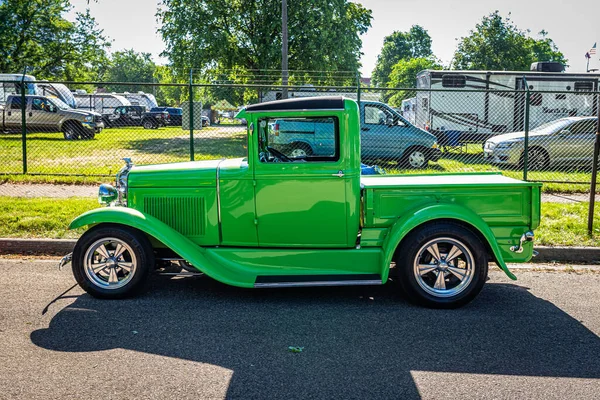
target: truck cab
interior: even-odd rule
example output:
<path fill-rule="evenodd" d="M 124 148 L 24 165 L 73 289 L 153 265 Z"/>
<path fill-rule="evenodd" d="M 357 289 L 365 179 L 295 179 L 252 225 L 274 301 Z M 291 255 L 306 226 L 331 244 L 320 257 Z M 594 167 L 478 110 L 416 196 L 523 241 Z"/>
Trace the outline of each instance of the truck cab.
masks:
<path fill-rule="evenodd" d="M 428 132 L 416 127 L 388 105 L 380 102 L 370 101 L 359 102 L 361 133 L 361 160 L 367 162 L 371 160 L 399 162 L 402 166 L 410 168 L 426 168 L 429 162 L 436 162 L 441 156 L 436 137 Z M 333 142 L 328 134 L 329 128 L 327 124 L 317 120 L 306 121 L 299 119 L 289 118 L 270 121 L 272 136 L 271 143 L 279 149 L 296 155 L 315 156 L 325 154 L 331 151 Z"/>
<path fill-rule="evenodd" d="M 376 285 L 386 284 L 391 276 L 412 301 L 429 307 L 446 308 L 458 307 L 472 300 L 482 288 L 487 277 L 488 261 L 494 261 L 512 279 L 516 279 L 506 266 L 506 262 L 523 262 L 531 259 L 533 231 L 539 224 L 540 184 L 507 178 L 499 174 L 451 174 L 361 176 L 361 111 L 356 101 L 337 96 L 269 102 L 248 106 L 236 116 L 247 121 L 248 157 L 234 159 L 140 166 L 129 163 L 118 173 L 116 187 L 101 185 L 98 198 L 107 207 L 85 213 L 70 224 L 70 228 L 91 227 L 79 240 L 72 255 L 74 275 L 81 286 L 94 296 L 105 298 L 125 297 L 141 290 L 144 282 L 159 260 L 180 260 L 182 265 L 227 284 L 255 288 L 297 286 Z M 319 125 L 319 134 L 326 148 L 314 154 L 298 154 L 277 142 L 277 121 L 293 124 Z"/>

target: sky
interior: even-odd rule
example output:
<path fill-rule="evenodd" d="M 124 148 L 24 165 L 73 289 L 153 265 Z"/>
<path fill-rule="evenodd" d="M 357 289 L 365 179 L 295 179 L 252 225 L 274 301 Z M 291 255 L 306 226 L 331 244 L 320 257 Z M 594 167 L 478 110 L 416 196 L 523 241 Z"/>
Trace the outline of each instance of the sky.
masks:
<path fill-rule="evenodd" d="M 561 0 L 460 0 L 401 1 L 397 0 L 352 0 L 373 11 L 372 27 L 363 37 L 361 76 L 370 77 L 385 37 L 395 31 L 408 31 L 412 25 L 422 25 L 431 35 L 433 53 L 446 65 L 450 63 L 459 39 L 467 35 L 484 16 L 498 9 L 503 16 L 509 16 L 519 29 L 530 30 L 533 37 L 543 28 L 569 61 L 568 72 L 581 72 L 586 70 L 585 54 L 595 42 L 600 42 L 600 25 L 597 19 L 600 15 L 600 1 L 588 0 L 565 1 Z M 100 26 L 113 41 L 112 50 L 134 49 L 139 52 L 151 53 L 155 62 L 164 64 L 168 61 L 158 55 L 164 50 L 164 44 L 156 30 L 158 26 L 155 15 L 157 8 L 157 0 L 90 0 L 89 7 Z M 75 11 L 84 11 L 88 4 L 88 0 L 71 0 Z M 590 68 L 600 68 L 600 50 L 590 62 Z"/>

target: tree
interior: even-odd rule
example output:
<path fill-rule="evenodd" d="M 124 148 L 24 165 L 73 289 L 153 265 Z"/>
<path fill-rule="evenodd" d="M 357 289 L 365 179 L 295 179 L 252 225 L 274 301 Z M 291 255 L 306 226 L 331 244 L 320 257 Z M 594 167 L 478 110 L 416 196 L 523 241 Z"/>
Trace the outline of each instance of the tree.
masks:
<path fill-rule="evenodd" d="M 538 40 L 529 36 L 529 31 L 520 30 L 509 18 L 502 18 L 497 10 L 488 16 L 484 16 L 482 20 L 468 36 L 462 38 L 455 53 L 453 65 L 455 69 L 472 70 L 529 70 L 531 63 L 537 61 L 555 61 L 566 64 L 566 60 L 555 44 L 548 36 L 547 31 L 541 30 Z"/>
<path fill-rule="evenodd" d="M 399 61 L 392 67 L 392 71 L 389 77 L 388 87 L 399 88 L 412 88 L 416 87 L 416 75 L 421 71 L 428 69 L 442 69 L 442 67 L 437 61 L 432 58 L 422 58 L 404 59 Z M 400 91 L 388 92 L 389 97 L 388 101 L 392 106 L 399 107 L 404 99 L 415 96 L 415 91 L 405 90 Z"/>
<path fill-rule="evenodd" d="M 232 70 L 243 71 L 247 82 L 273 84 L 279 79 L 281 66 L 281 0 L 207 0 L 200 2 L 193 0 L 162 0 L 157 16 L 161 24 L 159 30 L 166 45 L 163 55 L 169 58 L 174 70 L 183 71 L 192 67 L 205 74 L 212 73 L 207 79 L 222 80 L 233 79 L 229 75 Z M 298 0 L 288 3 L 289 67 L 293 74 L 293 70 L 322 71 L 351 71 L 356 73 L 359 69 L 362 43 L 360 37 L 371 25 L 372 13 L 359 4 L 343 0 Z M 326 83 L 334 75 L 325 73 L 317 75 L 313 73 L 303 77 L 306 83 Z"/>
<path fill-rule="evenodd" d="M 432 57 L 431 44 L 431 38 L 426 30 L 418 25 L 413 25 L 408 32 L 404 32 L 396 31 L 384 38 L 384 44 L 381 52 L 378 57 L 376 65 L 372 75 L 372 81 L 375 86 L 383 87 L 387 86 L 393 66 L 402 60 L 406 60 L 414 58 L 423 58 Z"/>
<path fill-rule="evenodd" d="M 72 8 L 68 0 L 7 0 L 0 3 L 0 72 L 9 73 L 22 72 L 25 67 L 29 67 L 29 72 L 38 78 L 74 80 L 97 79 L 107 62 L 106 51 L 110 44 L 90 13 L 77 13 L 74 22 L 66 20 L 63 15 Z"/>
<path fill-rule="evenodd" d="M 105 81 L 116 82 L 144 82 L 151 83 L 155 80 L 154 76 L 157 68 L 151 57 L 151 53 L 138 53 L 132 50 L 118 51 L 112 54 L 110 65 L 104 77 Z M 126 91 L 132 92 L 143 91 L 147 92 L 152 90 L 152 86 L 140 85 L 107 85 L 108 91 L 115 91 L 119 92 Z"/>

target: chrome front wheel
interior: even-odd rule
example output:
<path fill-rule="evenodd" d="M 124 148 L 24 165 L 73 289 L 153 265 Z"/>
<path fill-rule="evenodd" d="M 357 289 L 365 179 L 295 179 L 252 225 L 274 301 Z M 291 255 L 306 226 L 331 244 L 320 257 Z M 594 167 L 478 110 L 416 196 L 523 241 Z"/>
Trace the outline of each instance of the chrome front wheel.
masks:
<path fill-rule="evenodd" d="M 73 274 L 80 286 L 91 295 L 101 298 L 121 298 L 129 296 L 142 290 L 147 282 L 149 275 L 155 264 L 154 253 L 148 238 L 141 232 L 128 227 L 117 225 L 104 225 L 100 224 L 90 229 L 79 239 L 74 249 L 72 261 Z"/>
<path fill-rule="evenodd" d="M 138 261 L 132 248 L 124 241 L 117 238 L 110 237 L 100 239 L 91 245 L 86 252 L 84 262 L 85 272 L 91 283 L 99 287 L 111 290 L 120 288 L 128 284 L 135 275 Z"/>

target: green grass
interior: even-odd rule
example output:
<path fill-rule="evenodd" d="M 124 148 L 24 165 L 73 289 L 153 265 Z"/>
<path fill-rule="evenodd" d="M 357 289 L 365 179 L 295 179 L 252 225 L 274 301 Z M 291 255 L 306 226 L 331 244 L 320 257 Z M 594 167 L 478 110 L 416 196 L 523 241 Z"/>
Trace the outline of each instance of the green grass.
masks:
<path fill-rule="evenodd" d="M 123 165 L 122 157 L 130 157 L 137 164 L 151 164 L 184 161 L 190 161 L 190 143 L 189 132 L 177 127 L 172 127 L 147 130 L 139 127 L 105 129 L 92 140 L 82 140 L 68 141 L 64 139 L 61 133 L 32 133 L 27 136 L 27 172 L 31 175 L 26 178 L 18 176 L 23 170 L 22 142 L 20 134 L 0 134 L 0 173 L 4 179 L 16 182 L 22 181 L 39 182 L 48 179 L 63 183 L 66 179 L 55 177 L 65 175 L 89 176 L 94 175 L 114 175 Z M 246 135 L 244 127 L 210 127 L 195 131 L 194 138 L 195 160 L 238 157 L 246 154 Z M 55 176 L 52 178 L 36 178 L 40 174 Z M 80 178 L 67 183 L 81 182 Z"/>
<path fill-rule="evenodd" d="M 0 237 L 39 238 L 75 238 L 82 234 L 83 228 L 71 232 L 66 229 L 70 221 L 83 212 L 99 207 L 97 201 L 89 199 L 74 198 L 64 199 L 42 198 L 22 198 L 0 197 Z M 600 246 L 600 211 L 596 208 L 594 223 L 594 237 L 588 237 L 587 232 L 587 221 L 588 203 L 567 204 L 551 203 L 542 203 L 542 211 L 541 226 L 535 231 L 536 239 L 535 243 L 539 245 L 566 246 Z"/>
<path fill-rule="evenodd" d="M 542 203 L 541 225 L 535 232 L 535 244 L 543 245 L 556 246 L 562 245 L 567 246 L 600 246 L 600 212 L 597 206 L 594 212 L 593 237 L 588 236 L 587 229 L 587 224 L 589 203 L 587 202 L 573 204 L 547 203 Z"/>
<path fill-rule="evenodd" d="M 28 198 L 0 197 L 0 237 L 39 238 L 78 238 L 85 229 L 79 229 L 72 231 L 67 230 L 69 222 L 77 216 L 86 211 L 99 207 L 98 201 L 92 199 L 72 198 L 66 199 L 44 198 Z"/>
<path fill-rule="evenodd" d="M 29 183 L 95 184 L 106 181 L 108 176 L 113 176 L 123 165 L 122 158 L 129 157 L 137 164 L 169 163 L 190 160 L 190 146 L 189 133 L 178 127 L 172 127 L 148 130 L 138 127 L 104 129 L 94 140 L 70 141 L 64 140 L 61 133 L 36 133 L 28 135 L 27 146 L 28 174 L 22 174 L 23 165 L 20 134 L 0 134 L 0 182 Z M 380 165 L 393 174 L 476 172 L 500 171 L 507 176 L 519 179 L 524 178 L 521 170 L 501 169 L 486 162 L 483 158 L 480 145 L 469 145 L 464 152 L 446 152 L 438 162 L 429 164 L 428 168 L 419 170 L 400 168 L 397 163 L 371 159 L 367 163 Z M 240 157 L 247 155 L 246 132 L 242 125 L 213 126 L 196 131 L 194 135 L 195 160 Z M 590 171 L 564 171 L 551 170 L 547 171 L 529 171 L 528 180 L 575 182 L 588 182 L 591 177 Z M 559 183 L 544 183 L 543 192 L 581 193 L 589 192 L 589 184 Z"/>

